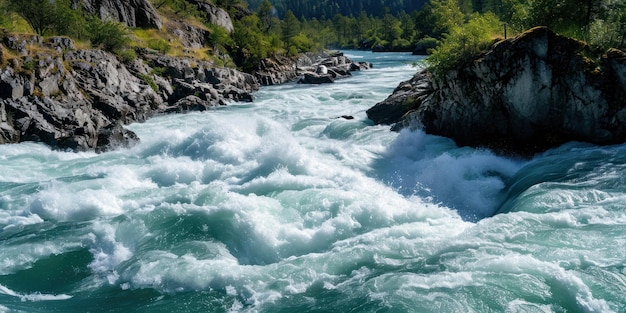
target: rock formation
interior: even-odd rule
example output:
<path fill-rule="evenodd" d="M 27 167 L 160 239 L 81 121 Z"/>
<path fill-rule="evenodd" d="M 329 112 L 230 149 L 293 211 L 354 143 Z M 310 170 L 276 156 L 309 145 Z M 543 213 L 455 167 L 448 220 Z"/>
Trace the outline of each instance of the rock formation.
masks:
<path fill-rule="evenodd" d="M 156 10 L 148 0 L 82 0 L 83 8 L 87 13 L 95 14 L 104 20 L 107 19 L 123 23 L 130 27 L 144 27 L 161 29 L 162 25 L 162 21 Z"/>
<path fill-rule="evenodd" d="M 220 8 L 209 2 L 198 0 L 190 1 L 194 3 L 198 6 L 198 9 L 206 14 L 206 18 L 209 23 L 219 26 L 225 29 L 229 33 L 234 33 L 234 28 L 233 23 L 229 14 L 224 9 Z"/>
<path fill-rule="evenodd" d="M 127 146 L 137 140 L 137 136 L 122 125 L 142 121 L 157 114 L 202 110 L 236 101 L 253 102 L 252 92 L 258 90 L 260 83 L 257 77 L 231 68 L 216 67 L 212 62 L 181 57 L 171 57 L 149 49 L 137 49 L 137 59 L 131 62 L 121 63 L 114 54 L 100 50 L 76 49 L 73 40 L 65 37 L 45 38 L 34 35 L 3 34 L 1 51 L 10 51 L 10 58 L 0 54 L 0 61 L 4 66 L 0 67 L 0 143 L 13 143 L 25 141 L 43 142 L 54 148 L 81 151 L 89 150 L 104 151 L 120 146 Z M 328 55 L 324 54 L 320 60 L 313 54 L 294 59 L 284 58 L 274 63 L 292 62 L 286 71 L 280 72 L 283 68 L 274 68 L 273 79 L 265 79 L 265 84 L 275 84 L 294 80 L 301 71 L 313 71 L 319 66 L 328 69 L 325 75 L 348 76 L 350 71 L 369 67 L 368 63 L 353 63 L 341 54 Z"/>
<path fill-rule="evenodd" d="M 429 133 L 453 138 L 460 145 L 491 148 L 498 152 L 527 156 L 570 141 L 582 141 L 597 144 L 612 144 L 626 142 L 626 53 L 613 49 L 598 59 L 591 58 L 592 53 L 584 43 L 558 35 L 543 26 L 529 30 L 515 38 L 498 42 L 489 51 L 445 74 L 434 77 L 427 71 L 422 71 L 406 82 L 401 83 L 390 97 L 367 111 L 368 116 L 376 123 L 396 124 L 395 129 L 409 126 L 422 128 Z"/>
<path fill-rule="evenodd" d="M 311 84 L 332 83 L 336 79 L 343 78 L 351 76 L 351 71 L 370 69 L 372 65 L 368 62 L 353 62 L 341 52 L 329 53 L 323 52 L 321 53 L 306 53 L 294 58 L 279 56 L 262 60 L 254 74 L 258 80 L 263 85 L 276 85 L 296 80 L 298 83 Z M 322 68 L 326 69 L 322 72 L 318 71 Z"/>
<path fill-rule="evenodd" d="M 122 63 L 112 54 L 99 50 L 75 50 L 72 39 L 55 37 L 46 40 L 38 36 L 6 35 L 2 42 L 8 47 L 24 55 L 20 58 L 2 59 L 3 66 L 0 75 L 0 143 L 31 141 L 43 142 L 54 148 L 60 149 L 101 151 L 130 144 L 137 137 L 121 125 L 144 120 L 156 114 L 175 111 L 202 110 L 232 101 L 252 101 L 251 92 L 258 89 L 259 85 L 253 76 L 228 68 L 216 68 L 209 62 L 164 56 L 153 52 L 143 51 L 138 59 L 129 64 Z M 20 48 L 35 45 L 39 48 L 28 51 Z"/>

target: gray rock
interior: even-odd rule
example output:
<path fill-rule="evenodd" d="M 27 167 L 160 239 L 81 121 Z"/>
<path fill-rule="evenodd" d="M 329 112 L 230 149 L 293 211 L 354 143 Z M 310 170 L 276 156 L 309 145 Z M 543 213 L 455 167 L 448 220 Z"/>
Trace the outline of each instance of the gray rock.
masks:
<path fill-rule="evenodd" d="M 230 15 L 224 9 L 220 8 L 209 2 L 201 1 L 195 1 L 194 1 L 200 10 L 206 13 L 207 22 L 221 27 L 227 30 L 228 33 L 234 33 L 234 27 Z"/>
<path fill-rule="evenodd" d="M 43 42 L 43 37 L 37 35 L 25 34 L 5 34 L 4 39 L 3 37 L 3 42 L 7 48 L 18 51 L 22 55 L 26 56 L 28 53 L 28 49 L 27 49 L 29 45 L 41 45 Z"/>
<path fill-rule="evenodd" d="M 296 80 L 298 83 L 307 84 L 313 84 L 332 83 L 334 80 L 351 76 L 350 71 L 370 68 L 367 62 L 355 64 L 341 53 L 328 54 L 324 52 L 319 54 L 311 53 L 302 54 L 296 58 L 290 58 L 282 56 L 277 56 L 262 60 L 254 74 L 261 85 L 273 85 L 280 84 Z"/>
<path fill-rule="evenodd" d="M 302 77 L 297 81 L 297 83 L 302 84 L 319 84 L 330 83 L 334 83 L 334 78 L 329 74 L 324 74 L 322 75 L 314 73 L 304 73 Z"/>
<path fill-rule="evenodd" d="M 212 102 L 205 100 L 193 95 L 189 95 L 177 101 L 173 106 L 169 107 L 166 111 L 168 113 L 174 112 L 178 113 L 182 113 L 190 111 L 204 111 L 213 107 L 220 104 L 218 103 Z"/>
<path fill-rule="evenodd" d="M 403 82 L 390 97 L 367 111 L 369 117 L 376 123 L 397 123 L 396 129 L 409 126 L 422 128 L 429 133 L 453 138 L 459 145 L 487 147 L 501 153 L 528 155 L 574 140 L 602 144 L 622 143 L 626 137 L 626 128 L 622 120 L 624 110 L 626 106 L 626 92 L 624 80 L 619 78 L 624 73 L 626 53 L 614 50 L 598 62 L 584 56 L 591 54 L 583 43 L 557 35 L 542 26 L 528 31 L 515 38 L 497 43 L 487 52 L 457 69 L 432 78 L 425 72 L 420 73 L 408 82 Z"/>
<path fill-rule="evenodd" d="M 111 20 L 123 23 L 130 27 L 145 27 L 161 29 L 163 23 L 158 13 L 148 0 L 82 0 L 83 4 L 83 10 L 91 14 L 95 14 L 104 20 Z"/>
<path fill-rule="evenodd" d="M 258 90 L 259 85 L 254 76 L 228 68 L 216 68 L 212 62 L 163 56 L 154 51 L 140 51 L 137 61 L 123 64 L 112 54 L 99 50 L 74 50 L 72 41 L 62 37 L 52 38 L 44 42 L 38 36 L 8 37 L 3 38 L 18 48 L 38 44 L 49 49 L 26 51 L 25 56 L 7 60 L 7 65 L 0 69 L 0 143 L 31 141 L 42 142 L 56 149 L 80 151 L 87 150 L 103 151 L 131 145 L 138 140 L 135 134 L 124 128 L 124 124 L 145 120 L 156 114 L 206 109 L 233 101 L 253 101 L 252 91 Z"/>
<path fill-rule="evenodd" d="M 49 37 L 46 42 L 46 45 L 52 48 L 57 49 L 58 52 L 63 52 L 61 51 L 65 50 L 75 49 L 75 44 L 74 40 L 68 37 L 58 36 L 52 36 L 54 37 Z"/>

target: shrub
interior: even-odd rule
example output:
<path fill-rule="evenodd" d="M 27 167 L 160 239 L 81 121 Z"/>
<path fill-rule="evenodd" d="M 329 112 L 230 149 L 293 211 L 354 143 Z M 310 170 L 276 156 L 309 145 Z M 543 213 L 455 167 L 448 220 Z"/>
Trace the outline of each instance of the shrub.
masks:
<path fill-rule="evenodd" d="M 296 54 L 299 52 L 305 52 L 309 51 L 313 48 L 314 44 L 314 42 L 303 33 L 299 33 L 299 34 L 290 38 L 289 41 L 290 48 L 295 47 L 297 51 Z"/>
<path fill-rule="evenodd" d="M 80 7 L 77 3 L 78 8 L 73 8 L 73 3 L 69 0 L 57 0 L 53 1 L 47 0 L 8 0 L 0 2 L 0 9 L 4 16 L 8 12 L 6 11 L 11 10 L 23 18 L 32 28 L 38 35 L 66 35 L 76 37 L 81 37 L 84 24 L 85 21 L 81 13 Z"/>
<path fill-rule="evenodd" d="M 160 91 L 157 85 L 153 79 L 151 75 L 142 74 L 138 76 L 140 77 L 139 78 L 147 84 L 156 92 Z"/>
<path fill-rule="evenodd" d="M 159 51 L 163 54 L 165 54 L 169 51 L 171 47 L 167 41 L 163 39 L 158 38 L 156 39 L 151 39 L 147 41 L 148 48 Z"/>
<path fill-rule="evenodd" d="M 426 37 L 421 39 L 416 43 L 415 50 L 420 52 L 420 54 L 430 54 L 437 46 L 439 42 L 437 39 L 430 37 Z"/>
<path fill-rule="evenodd" d="M 100 47 L 108 51 L 122 50 L 130 45 L 130 41 L 129 34 L 126 27 L 123 24 L 111 21 L 103 21 L 96 17 L 92 17 L 89 21 L 87 25 L 88 36 L 93 46 Z"/>
<path fill-rule="evenodd" d="M 436 74 L 442 74 L 457 67 L 460 64 L 472 58 L 490 46 L 495 36 L 499 32 L 501 23 L 493 13 L 486 13 L 488 14 L 474 16 L 466 23 L 459 27 L 452 27 L 449 34 L 444 34 L 444 38 L 437 47 L 433 50 L 431 55 L 426 60 L 431 71 Z"/>
<path fill-rule="evenodd" d="M 137 57 L 136 53 L 133 49 L 127 48 L 125 49 L 119 49 L 114 51 L 114 52 L 118 57 L 121 62 L 126 63 L 130 63 L 134 61 Z"/>

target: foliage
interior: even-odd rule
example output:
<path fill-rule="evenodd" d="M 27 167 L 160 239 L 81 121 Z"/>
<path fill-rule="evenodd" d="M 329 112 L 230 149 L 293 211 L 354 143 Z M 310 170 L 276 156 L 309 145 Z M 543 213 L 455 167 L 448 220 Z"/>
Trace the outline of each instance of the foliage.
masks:
<path fill-rule="evenodd" d="M 4 26 L 9 24 L 9 17 L 6 15 L 8 14 L 0 14 L 0 26 Z M 5 13 L 3 12 L 8 12 L 8 3 L 4 0 L 0 0 L 0 12 Z"/>
<path fill-rule="evenodd" d="M 139 77 L 139 78 L 147 84 L 156 92 L 160 91 L 159 90 L 159 88 L 151 75 L 144 74 L 140 74 Z"/>
<path fill-rule="evenodd" d="M 601 50 L 607 50 L 611 47 L 626 49 L 626 2 L 618 3 L 610 10 L 605 19 L 597 19 L 591 22 L 587 35 L 587 42 L 594 48 Z"/>
<path fill-rule="evenodd" d="M 276 9 L 278 16 L 284 16 L 287 10 L 292 10 L 295 16 L 310 19 L 314 18 L 319 19 L 329 19 L 338 14 L 347 17 L 354 16 L 359 16 L 361 12 L 377 17 L 381 17 L 385 13 L 385 7 L 389 8 L 389 13 L 395 15 L 402 11 L 408 12 L 412 12 L 421 8 L 428 0 L 273 0 L 272 3 Z M 247 0 L 251 8 L 256 9 L 265 1 L 263 0 Z"/>
<path fill-rule="evenodd" d="M 465 17 L 458 4 L 458 0 L 432 0 L 431 3 L 433 13 L 435 17 L 435 29 L 440 32 L 445 33 L 451 32 L 455 29 L 463 25 L 465 20 Z"/>
<path fill-rule="evenodd" d="M 172 14 L 184 17 L 202 17 L 202 15 L 198 8 L 194 3 L 184 0 L 154 0 L 153 3 L 155 7 L 159 10 L 168 14 Z"/>
<path fill-rule="evenodd" d="M 209 37 L 208 37 L 210 44 L 212 44 L 214 50 L 227 47 L 234 45 L 234 42 L 227 30 L 222 27 L 215 25 L 209 25 Z"/>
<path fill-rule="evenodd" d="M 129 64 L 130 63 L 134 61 L 137 57 L 135 50 L 128 48 L 124 49 L 114 51 L 117 56 L 121 62 Z"/>
<path fill-rule="evenodd" d="M 235 31 L 233 35 L 233 39 L 235 43 L 235 49 L 238 54 L 237 58 L 241 67 L 246 70 L 253 70 L 261 60 L 268 57 L 272 53 L 277 51 L 277 47 L 272 45 L 273 40 L 271 36 L 264 34 L 261 30 L 261 22 L 257 15 L 249 15 L 234 23 Z"/>
<path fill-rule="evenodd" d="M 91 17 L 87 25 L 87 30 L 88 36 L 93 46 L 98 46 L 105 50 L 113 52 L 119 50 L 129 47 L 130 41 L 128 30 L 123 24 L 107 20 L 108 21 L 103 21 L 96 17 Z"/>
<path fill-rule="evenodd" d="M 147 44 L 150 49 L 156 50 L 163 54 L 167 54 L 169 51 L 171 47 L 169 43 L 165 40 L 160 38 L 154 38 L 148 40 Z"/>
<path fill-rule="evenodd" d="M 420 52 L 429 54 L 432 50 L 436 48 L 439 42 L 437 39 L 430 37 L 425 37 L 421 39 L 415 44 L 415 51 L 419 51 Z"/>
<path fill-rule="evenodd" d="M 79 8 L 74 9 L 70 0 L 57 0 L 53 1 L 47 0 L 6 0 L 6 9 L 16 13 L 26 20 L 35 32 L 39 35 L 67 35 L 75 37 L 82 37 L 82 29 L 84 29 L 84 19 Z"/>
<path fill-rule="evenodd" d="M 483 15 L 475 15 L 465 24 L 451 28 L 449 34 L 444 35 L 444 39 L 426 60 L 431 70 L 437 74 L 442 74 L 454 68 L 462 62 L 471 58 L 490 46 L 493 41 L 494 37 L 498 32 L 500 27 L 500 22 L 493 13 L 488 13 Z"/>
<path fill-rule="evenodd" d="M 299 33 L 299 34 L 290 38 L 288 44 L 290 49 L 294 48 L 295 53 L 301 53 L 313 50 L 313 49 L 315 45 L 312 39 L 308 37 L 303 33 Z M 290 52 L 292 52 L 291 49 Z"/>

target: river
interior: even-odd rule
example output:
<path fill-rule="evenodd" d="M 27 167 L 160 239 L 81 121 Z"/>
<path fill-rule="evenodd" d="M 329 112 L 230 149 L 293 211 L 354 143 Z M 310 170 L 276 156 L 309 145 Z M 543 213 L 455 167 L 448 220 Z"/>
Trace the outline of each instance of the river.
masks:
<path fill-rule="evenodd" d="M 135 147 L 99 154 L 55 151 L 36 143 L 0 145 L 0 312 L 625 312 L 626 307 L 626 145 L 599 147 L 573 142 L 526 160 L 499 157 L 486 150 L 458 147 L 451 140 L 414 131 L 390 132 L 388 126 L 373 126 L 364 111 L 389 95 L 399 82 L 411 77 L 420 58 L 400 53 L 347 52 L 354 61 L 371 61 L 375 67 L 329 85 L 314 86 L 291 84 L 261 88 L 254 103 L 235 103 L 205 112 L 162 116 L 127 126 L 142 139 Z"/>

